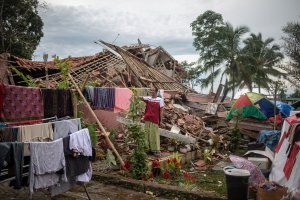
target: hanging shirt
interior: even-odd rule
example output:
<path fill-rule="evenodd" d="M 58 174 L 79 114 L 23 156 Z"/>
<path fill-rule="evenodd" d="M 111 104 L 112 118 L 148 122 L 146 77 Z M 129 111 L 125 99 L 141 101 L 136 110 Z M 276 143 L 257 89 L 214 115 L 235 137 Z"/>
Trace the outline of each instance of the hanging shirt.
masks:
<path fill-rule="evenodd" d="M 77 152 L 81 155 L 86 156 L 92 156 L 92 147 L 89 132 L 87 128 L 86 128 L 84 129 L 83 129 L 70 135 L 70 142 L 69 147 L 71 151 Z M 84 182 L 88 182 L 91 180 L 92 174 L 92 168 L 91 163 L 89 163 L 89 167 L 87 172 L 77 176 L 76 179 L 76 181 Z"/>
<path fill-rule="evenodd" d="M 153 98 L 149 96 L 145 96 L 147 97 L 143 97 L 145 104 L 146 102 L 146 107 L 144 116 L 144 120 L 147 121 L 157 124 L 159 124 L 160 120 L 160 109 L 164 106 L 164 102 L 162 98 L 159 97 Z"/>
<path fill-rule="evenodd" d="M 70 143 L 69 148 L 75 152 L 77 152 L 84 156 L 92 156 L 92 147 L 89 132 L 87 128 L 85 128 L 70 135 Z"/>
<path fill-rule="evenodd" d="M 81 129 L 81 122 L 79 118 L 75 118 L 77 119 L 64 120 L 55 122 L 53 122 L 54 126 L 53 140 L 56 140 L 60 138 L 63 138 L 69 135 L 70 134 L 75 132 Z"/>
<path fill-rule="evenodd" d="M 20 142 L 37 141 L 53 140 L 53 132 L 52 125 L 49 123 L 42 123 L 44 124 L 40 124 L 21 126 L 19 128 L 19 136 L 20 136 L 19 140 Z"/>
<path fill-rule="evenodd" d="M 63 139 L 59 139 L 53 142 L 36 142 L 30 143 L 30 155 L 31 155 L 30 159 L 29 186 L 31 195 L 34 189 L 46 188 L 54 185 L 62 181 L 66 182 L 67 180 L 66 176 L 65 163 L 65 158 L 63 148 Z"/>

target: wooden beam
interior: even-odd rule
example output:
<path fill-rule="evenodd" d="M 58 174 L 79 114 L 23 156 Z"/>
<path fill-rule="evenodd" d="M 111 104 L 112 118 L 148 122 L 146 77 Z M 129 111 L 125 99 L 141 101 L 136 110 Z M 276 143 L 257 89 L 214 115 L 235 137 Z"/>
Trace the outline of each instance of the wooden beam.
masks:
<path fill-rule="evenodd" d="M 69 73 L 68 76 L 72 82 L 76 89 L 79 94 L 83 100 L 87 107 L 90 112 L 100 128 L 101 132 L 102 130 L 102 136 L 103 134 L 106 140 L 106 141 L 113 151 L 117 157 L 120 162 L 123 168 L 124 164 L 125 166 L 124 162 L 119 154 L 115 148 L 113 144 L 110 140 L 108 136 L 108 134 L 106 134 L 106 130 L 104 128 L 96 115 L 87 101 L 82 93 L 80 89 L 73 78 Z"/>
<path fill-rule="evenodd" d="M 87 83 L 89 78 L 90 78 L 90 73 L 88 74 L 87 75 L 85 79 L 81 88 L 81 91 L 84 91 L 84 88 Z"/>
<path fill-rule="evenodd" d="M 168 138 L 172 138 L 178 140 L 187 144 L 192 144 L 196 143 L 196 138 L 190 137 L 185 135 L 174 133 L 164 129 L 159 128 L 160 134 L 160 135 Z M 123 124 L 128 124 L 132 123 L 131 120 L 118 116 L 117 119 L 117 121 Z M 142 124 L 141 122 L 142 127 L 144 126 L 143 122 Z"/>

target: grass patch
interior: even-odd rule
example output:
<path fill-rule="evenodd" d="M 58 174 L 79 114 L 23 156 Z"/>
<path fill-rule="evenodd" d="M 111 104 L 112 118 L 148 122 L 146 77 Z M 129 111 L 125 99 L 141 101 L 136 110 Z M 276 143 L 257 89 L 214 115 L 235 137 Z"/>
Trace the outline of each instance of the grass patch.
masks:
<path fill-rule="evenodd" d="M 206 172 L 197 174 L 197 179 L 196 183 L 197 187 L 201 189 L 201 191 L 212 191 L 216 193 L 219 197 L 225 197 L 227 196 L 226 183 L 225 176 L 223 172 L 208 171 Z"/>

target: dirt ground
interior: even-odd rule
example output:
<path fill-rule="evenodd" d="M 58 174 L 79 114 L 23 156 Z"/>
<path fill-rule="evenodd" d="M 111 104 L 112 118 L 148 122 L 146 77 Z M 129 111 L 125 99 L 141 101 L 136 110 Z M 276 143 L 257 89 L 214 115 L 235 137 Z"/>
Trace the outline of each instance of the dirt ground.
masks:
<path fill-rule="evenodd" d="M 92 200 L 151 200 L 153 199 L 164 200 L 163 198 L 153 197 L 150 195 L 139 192 L 118 187 L 110 185 L 105 185 L 98 182 L 92 181 L 87 185 L 87 189 L 90 195 Z M 50 194 L 47 190 L 35 192 L 32 199 L 35 200 L 79 200 L 88 199 L 83 187 L 81 186 L 77 186 L 69 191 L 65 193 L 52 198 L 51 199 Z M 0 200 L 24 200 L 28 199 L 29 190 L 27 186 L 19 190 L 15 190 L 6 184 L 0 184 Z"/>

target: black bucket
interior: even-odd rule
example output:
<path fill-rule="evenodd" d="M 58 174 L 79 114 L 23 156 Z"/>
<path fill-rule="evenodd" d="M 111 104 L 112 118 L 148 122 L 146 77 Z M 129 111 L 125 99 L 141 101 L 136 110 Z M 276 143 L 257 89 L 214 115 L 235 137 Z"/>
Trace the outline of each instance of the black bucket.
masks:
<path fill-rule="evenodd" d="M 238 169 L 231 167 L 226 167 L 223 169 L 226 177 L 227 192 L 228 200 L 247 200 L 248 198 L 248 181 L 250 176 L 250 172 L 248 170 Z"/>

